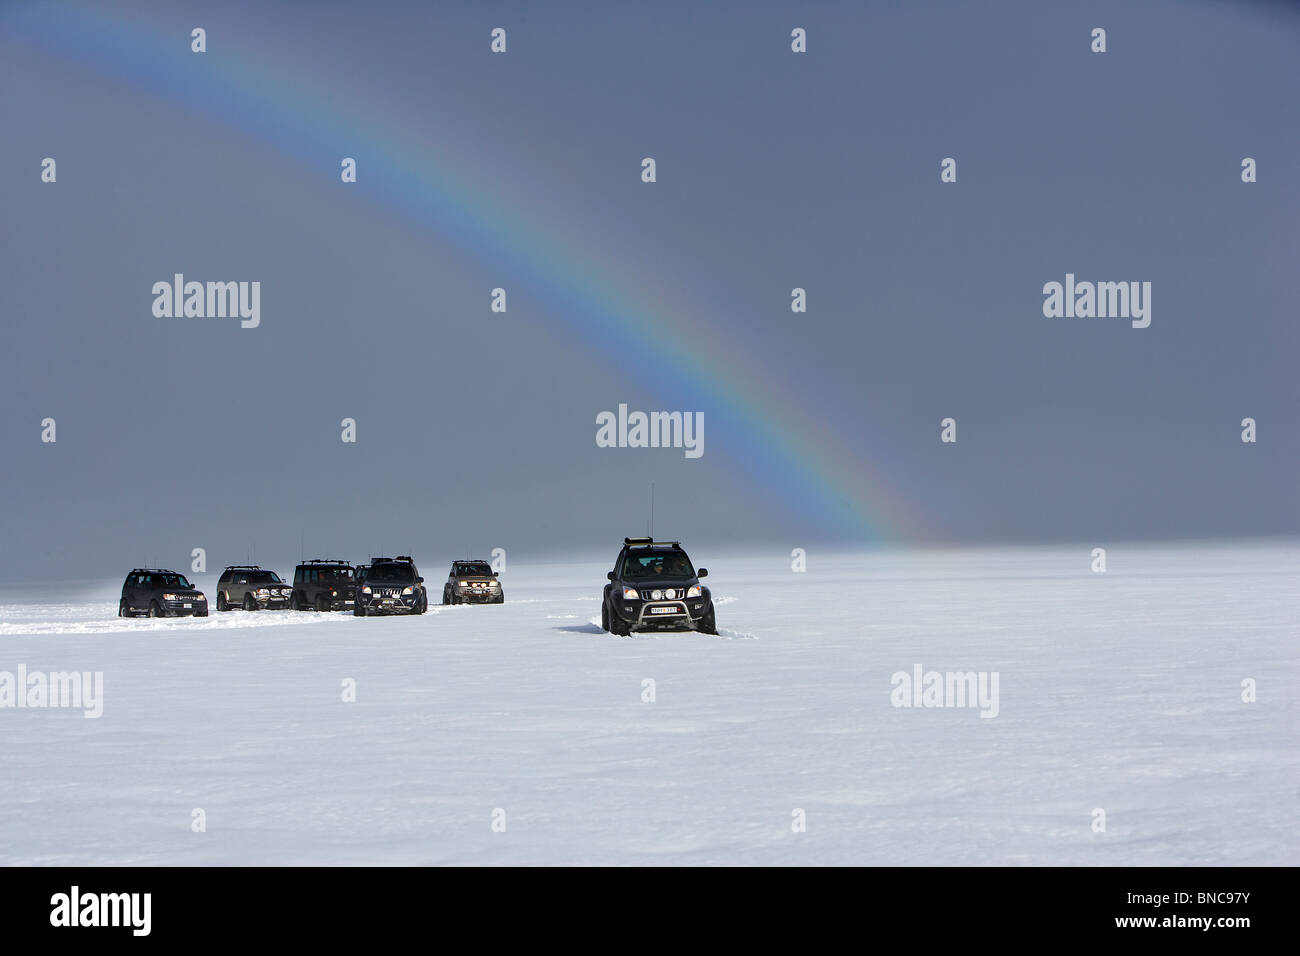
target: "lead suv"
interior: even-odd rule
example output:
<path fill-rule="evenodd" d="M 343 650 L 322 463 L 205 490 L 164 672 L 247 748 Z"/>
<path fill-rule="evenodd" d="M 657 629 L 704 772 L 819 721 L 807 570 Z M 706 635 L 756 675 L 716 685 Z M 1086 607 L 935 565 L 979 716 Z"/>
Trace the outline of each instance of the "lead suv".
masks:
<path fill-rule="evenodd" d="M 202 592 L 192 586 L 183 574 L 163 569 L 137 569 L 132 570 L 124 580 L 118 612 L 120 617 L 132 617 L 141 611 L 151 617 L 178 616 L 208 616 L 208 606 L 206 598 Z"/>
<path fill-rule="evenodd" d="M 274 571 L 263 569 L 259 566 L 230 566 L 224 570 L 218 581 L 216 599 L 217 611 L 228 611 L 238 607 L 250 611 L 265 609 L 287 609 L 290 605 L 291 589 Z"/>
<path fill-rule="evenodd" d="M 291 599 L 291 609 L 326 611 L 348 609 L 353 607 L 356 588 L 356 569 L 348 562 L 336 559 L 314 559 L 296 566 Z"/>
<path fill-rule="evenodd" d="M 679 542 L 656 542 L 650 537 L 630 538 L 625 539 L 612 570 L 608 572 L 602 600 L 602 628 L 623 637 L 640 630 L 694 630 L 708 634 L 717 634 L 715 613 L 710 590 L 699 583 L 708 573 L 706 568 L 695 569 Z"/>
<path fill-rule="evenodd" d="M 354 616 L 366 616 L 370 614 L 423 614 L 428 606 L 426 589 L 411 556 L 398 556 L 394 558 L 373 558 L 368 565 L 359 568 L 354 608 Z"/>
<path fill-rule="evenodd" d="M 480 560 L 454 561 L 448 579 L 443 588 L 442 604 L 483 603 L 504 603 L 504 596 L 497 572 L 493 571 L 488 563 Z"/>

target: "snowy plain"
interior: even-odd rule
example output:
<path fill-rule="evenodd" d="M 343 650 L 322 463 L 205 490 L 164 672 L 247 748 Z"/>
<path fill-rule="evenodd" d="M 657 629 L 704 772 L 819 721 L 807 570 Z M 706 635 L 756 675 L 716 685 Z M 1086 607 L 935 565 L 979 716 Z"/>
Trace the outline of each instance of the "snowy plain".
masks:
<path fill-rule="evenodd" d="M 709 569 L 721 634 L 605 635 L 597 625 L 606 561 L 511 562 L 503 576 L 506 605 L 433 607 L 425 617 L 377 619 L 307 612 L 212 613 L 208 619 L 116 619 L 117 582 L 0 591 L 0 671 L 103 671 L 103 716 L 86 720 L 78 710 L 0 708 L 0 864 L 1197 864 L 1300 864 L 1300 544 L 1110 546 L 1106 574 L 1090 571 L 1090 547 L 809 554 L 807 573 L 793 573 L 785 552 L 693 556 Z M 999 673 L 999 714 L 984 720 L 976 709 L 893 707 L 891 675 L 925 669 Z M 421 562 L 436 597 L 440 581 L 433 560 Z M 1242 702 L 1242 680 L 1256 681 L 1257 701 Z M 1093 832 L 1094 808 L 1106 811 L 1106 832 Z M 344 679 L 356 681 L 356 702 L 343 702 Z M 194 809 L 204 810 L 206 832 L 191 830 Z M 794 810 L 806 814 L 806 832 L 793 832 Z M 494 810 L 504 810 L 505 832 L 492 830 Z M 654 680 L 655 701 L 644 702 L 645 679 Z M 211 596 L 213 574 L 196 581 Z"/>

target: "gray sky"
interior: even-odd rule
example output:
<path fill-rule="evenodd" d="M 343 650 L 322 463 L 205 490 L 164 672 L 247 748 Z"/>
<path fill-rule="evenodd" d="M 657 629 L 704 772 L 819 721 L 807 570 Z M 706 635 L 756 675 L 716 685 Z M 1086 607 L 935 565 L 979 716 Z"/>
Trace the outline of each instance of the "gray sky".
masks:
<path fill-rule="evenodd" d="M 656 532 L 694 545 L 1047 541 L 1249 536 L 1298 533 L 1294 278 L 1300 235 L 1297 183 L 1300 18 L 1289 5 L 1258 3 L 925 4 L 625 4 L 310 4 L 117 2 L 79 7 L 15 3 L 0 9 L 0 258 L 0 429 L 3 445 L 0 569 L 9 578 L 69 571 L 115 575 L 143 562 L 187 569 L 191 547 L 206 547 L 210 568 L 250 557 L 279 562 L 310 554 L 413 553 L 427 569 L 468 552 L 606 551 L 646 526 L 650 483 L 656 484 Z M 1070 273 L 1082 280 L 1152 282 L 1152 323 L 1044 317 L 1042 285 Z M 150 287 L 180 271 L 190 280 L 261 282 L 261 326 L 220 318 L 155 318 Z M 596 415 L 619 407 L 704 413 L 706 452 L 596 447 Z M 939 421 L 957 419 L 958 443 L 940 444 Z M 1241 418 L 1258 420 L 1258 443 L 1240 442 Z M 340 182 L 341 157 L 357 159 L 358 182 Z M 789 51 L 794 26 L 808 30 L 808 53 Z M 192 27 L 207 29 L 207 53 L 190 53 Z M 1108 52 L 1090 53 L 1090 30 L 1106 28 Z M 957 159 L 957 183 L 939 182 L 942 158 Z M 342 418 L 357 419 L 358 443 L 340 442 Z M 1257 159 L 1259 182 L 1241 183 L 1240 161 Z M 808 313 L 790 312 L 793 287 L 807 289 Z M 507 53 L 487 49 L 495 26 L 507 29 Z M 507 313 L 488 311 L 494 287 L 507 289 Z M 640 182 L 644 156 L 657 159 L 657 183 Z M 57 159 L 57 183 L 39 180 L 45 156 Z M 57 443 L 40 442 L 43 418 L 57 420 Z"/>

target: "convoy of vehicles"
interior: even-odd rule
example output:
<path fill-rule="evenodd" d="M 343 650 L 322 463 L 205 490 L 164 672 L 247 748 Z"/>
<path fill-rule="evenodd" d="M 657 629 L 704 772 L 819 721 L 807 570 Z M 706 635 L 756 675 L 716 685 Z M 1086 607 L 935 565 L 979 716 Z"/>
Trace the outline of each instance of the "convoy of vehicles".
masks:
<path fill-rule="evenodd" d="M 322 612 L 352 609 L 354 616 L 424 614 L 428 608 L 428 591 L 410 555 L 376 557 L 356 566 L 342 559 L 314 559 L 297 564 L 291 585 L 274 571 L 255 565 L 227 566 L 218 579 L 215 602 L 218 611 L 281 609 Z M 711 591 L 700 582 L 708 573 L 705 568 L 696 569 L 679 541 L 656 541 L 650 537 L 626 537 L 606 580 L 601 601 L 602 630 L 624 637 L 638 631 L 692 630 L 708 634 L 718 634 Z M 119 616 L 208 616 L 207 597 L 177 571 L 136 567 L 126 576 L 119 605 Z M 442 604 L 502 604 L 505 596 L 498 575 L 485 560 L 454 560 L 442 589 Z"/>

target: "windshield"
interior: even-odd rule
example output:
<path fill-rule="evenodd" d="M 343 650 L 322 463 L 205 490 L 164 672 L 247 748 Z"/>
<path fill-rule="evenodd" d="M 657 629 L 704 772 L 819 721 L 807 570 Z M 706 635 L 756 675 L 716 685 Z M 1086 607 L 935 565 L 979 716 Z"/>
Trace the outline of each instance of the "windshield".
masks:
<path fill-rule="evenodd" d="M 321 568 L 319 571 L 319 579 L 322 581 L 351 581 L 353 578 L 353 570 L 350 568 Z"/>
<path fill-rule="evenodd" d="M 457 565 L 454 573 L 458 576 L 475 576 L 492 577 L 493 573 L 489 565 L 485 563 L 468 563 Z"/>
<path fill-rule="evenodd" d="M 627 553 L 624 563 L 623 577 L 628 579 L 673 578 L 688 578 L 694 576 L 694 571 L 689 560 L 684 553 L 677 551 L 638 551 Z"/>
<path fill-rule="evenodd" d="M 390 583 L 408 582 L 415 577 L 412 565 L 399 564 L 372 565 L 366 575 L 367 582 Z"/>
<path fill-rule="evenodd" d="M 276 572 L 270 571 L 254 571 L 247 574 L 249 583 L 259 584 L 274 583 L 283 583 Z"/>
<path fill-rule="evenodd" d="M 156 574 L 152 576 L 152 583 L 157 586 L 184 588 L 191 588 L 192 586 L 188 580 L 182 575 L 178 574 Z"/>

